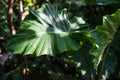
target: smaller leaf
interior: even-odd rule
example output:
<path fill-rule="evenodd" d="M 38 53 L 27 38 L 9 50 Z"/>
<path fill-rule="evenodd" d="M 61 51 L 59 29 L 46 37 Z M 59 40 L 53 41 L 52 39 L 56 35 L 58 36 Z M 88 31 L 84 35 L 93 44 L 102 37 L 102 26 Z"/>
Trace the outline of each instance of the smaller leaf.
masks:
<path fill-rule="evenodd" d="M 107 55 L 108 52 L 106 52 L 107 47 L 108 49 L 109 44 L 111 44 L 116 32 L 117 32 L 118 26 L 119 28 L 120 22 L 119 23 L 120 19 L 120 10 L 117 10 L 114 14 L 105 16 L 103 18 L 103 24 L 99 26 L 96 27 L 96 30 L 99 34 L 100 32 L 100 35 L 95 33 L 91 33 L 91 34 L 93 38 L 93 39 L 97 42 L 93 43 L 93 47 L 90 51 L 90 55 L 91 53 L 94 57 L 93 61 L 94 63 L 94 67 L 97 71 L 98 66 L 102 60 L 104 60 L 105 57 L 103 56 Z M 96 39 L 100 39 L 100 41 L 98 40 Z"/>

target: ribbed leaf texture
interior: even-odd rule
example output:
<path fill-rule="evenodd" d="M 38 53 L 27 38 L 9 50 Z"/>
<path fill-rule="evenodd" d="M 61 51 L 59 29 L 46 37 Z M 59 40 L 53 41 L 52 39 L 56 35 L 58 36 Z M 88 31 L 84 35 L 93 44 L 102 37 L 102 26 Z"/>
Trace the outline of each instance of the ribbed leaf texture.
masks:
<path fill-rule="evenodd" d="M 19 30 L 18 31 L 16 35 L 12 36 L 8 39 L 8 50 L 12 51 L 15 54 L 24 54 L 22 55 L 32 54 L 38 56 L 46 54 L 47 55 L 54 55 L 58 53 L 61 53 L 65 51 L 72 50 L 78 50 L 79 48 L 79 44 L 74 40 L 70 37 L 70 35 L 76 33 L 74 29 L 75 29 L 69 21 L 69 20 L 65 12 L 66 11 L 58 11 L 56 6 L 50 6 L 47 4 L 46 4 L 41 7 L 41 8 L 36 11 L 34 10 L 30 10 L 30 14 L 27 17 L 22 23 L 21 25 L 21 29 Z"/>

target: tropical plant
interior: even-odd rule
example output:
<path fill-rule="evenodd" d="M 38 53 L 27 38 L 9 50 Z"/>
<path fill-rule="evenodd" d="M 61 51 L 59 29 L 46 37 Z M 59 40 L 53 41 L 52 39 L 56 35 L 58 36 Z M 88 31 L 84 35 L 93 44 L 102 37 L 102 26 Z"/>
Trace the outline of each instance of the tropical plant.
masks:
<path fill-rule="evenodd" d="M 81 17 L 76 17 L 78 18 L 77 22 L 71 22 L 68 17 L 65 11 L 66 10 L 58 11 L 58 10 L 56 6 L 51 6 L 47 4 L 46 6 L 46 4 L 36 11 L 34 10 L 30 10 L 30 13 L 23 22 L 22 21 L 21 27 L 18 31 L 17 34 L 8 38 L 8 50 L 12 51 L 14 54 L 18 54 L 27 55 L 29 54 L 38 56 L 47 55 L 53 56 L 59 60 L 60 58 L 67 59 L 68 59 L 69 63 L 73 64 L 76 68 L 78 65 L 78 70 L 85 71 L 83 70 L 87 71 L 86 76 L 83 71 L 82 73 L 83 79 L 88 80 L 100 80 L 107 79 L 110 75 L 114 73 L 114 68 L 116 67 L 117 63 L 117 59 L 116 59 L 114 54 L 110 52 L 110 48 L 113 42 L 114 37 L 117 31 L 120 24 L 120 10 L 117 10 L 114 14 L 110 15 L 107 15 L 103 17 L 103 24 L 98 26 L 97 25 L 95 29 L 91 29 L 90 27 L 81 24 L 81 22 L 84 22 Z M 82 64 L 80 67 L 80 63 Z M 66 53 L 65 55 L 63 54 Z M 84 60 L 81 59 L 83 58 Z"/>
<path fill-rule="evenodd" d="M 37 11 L 30 10 L 30 16 L 27 17 L 22 23 L 22 29 L 20 29 L 16 35 L 9 39 L 8 46 L 9 46 L 8 49 L 9 49 L 15 53 L 30 54 L 36 54 L 38 56 L 45 54 L 53 55 L 54 54 L 59 53 L 70 50 L 78 50 L 79 46 L 71 37 L 70 39 L 70 34 L 72 34 L 79 33 L 75 31 L 75 29 L 76 27 L 71 24 L 68 19 L 66 14 L 63 11 L 59 13 L 57 10 L 57 8 L 54 8 L 47 5 L 44 5 L 42 8 Z M 15 41 L 18 40 L 17 41 L 14 45 L 14 39 Z M 20 44 L 21 45 L 16 45 L 16 44 Z M 18 48 L 19 49 L 14 49 L 16 48 L 14 47 Z M 18 47 L 15 46 L 20 46 Z M 19 37 L 17 38 L 15 37 Z M 24 43 L 23 41 L 24 39 Z"/>

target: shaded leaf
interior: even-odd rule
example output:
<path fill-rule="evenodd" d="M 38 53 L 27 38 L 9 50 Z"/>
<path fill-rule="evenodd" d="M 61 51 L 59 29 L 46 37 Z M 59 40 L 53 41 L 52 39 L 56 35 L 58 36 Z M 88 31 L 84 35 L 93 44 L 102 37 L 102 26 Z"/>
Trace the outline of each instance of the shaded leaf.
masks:
<path fill-rule="evenodd" d="M 114 53 L 109 53 L 106 57 L 105 61 L 104 65 L 105 64 L 103 67 L 102 75 L 102 79 L 105 78 L 109 78 L 110 74 L 113 74 L 116 66 L 118 64 L 116 56 L 115 57 Z"/>
<path fill-rule="evenodd" d="M 94 66 L 97 71 L 98 66 L 100 62 L 100 61 L 104 60 L 105 56 L 103 55 L 107 55 L 109 48 L 110 44 L 111 44 L 117 30 L 120 24 L 119 20 L 120 22 L 120 10 L 117 10 L 114 14 L 105 16 L 103 18 L 103 24 L 101 26 L 97 26 L 96 30 L 101 33 L 101 37 L 100 35 L 98 36 L 104 39 L 104 41 L 102 45 L 101 43 L 97 41 L 99 43 L 94 43 L 94 45 L 90 53 L 95 57 L 93 61 L 95 65 Z"/>

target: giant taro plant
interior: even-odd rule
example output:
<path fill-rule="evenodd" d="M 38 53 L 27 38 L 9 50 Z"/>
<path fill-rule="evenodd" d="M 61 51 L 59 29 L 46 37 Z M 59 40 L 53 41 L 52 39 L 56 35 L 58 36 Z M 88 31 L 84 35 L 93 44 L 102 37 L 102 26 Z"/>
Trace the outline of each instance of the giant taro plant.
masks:
<path fill-rule="evenodd" d="M 98 79 L 100 80 L 103 73 L 105 61 L 106 58 L 109 53 L 109 49 L 114 38 L 116 32 L 120 24 L 120 10 L 117 10 L 114 14 L 105 16 L 103 18 L 103 24 L 98 26 L 94 29 L 87 28 L 86 30 L 80 29 L 82 27 L 76 24 L 79 22 L 71 23 L 67 15 L 64 10 L 62 11 L 58 11 L 57 7 L 53 6 L 50 6 L 46 4 L 36 11 L 34 10 L 30 10 L 30 13 L 26 18 L 21 24 L 21 28 L 18 31 L 16 35 L 12 36 L 8 39 L 8 50 L 9 50 L 15 54 L 21 54 L 26 55 L 30 54 L 38 56 L 45 55 L 50 55 L 54 56 L 61 53 L 72 50 L 75 51 L 77 51 L 82 47 L 80 43 L 85 44 L 84 42 L 81 37 L 79 36 L 75 36 L 78 34 L 83 34 L 87 37 L 85 41 L 90 40 L 93 46 L 87 54 L 89 55 L 93 55 L 94 56 L 92 59 L 92 60 L 94 64 L 94 68 L 96 71 L 97 76 L 98 74 Z M 92 73 L 88 74 L 90 75 L 94 74 Z M 91 80 L 93 79 L 92 76 L 91 76 Z M 114 69 L 115 65 L 113 65 L 113 67 Z M 79 39 L 77 38 L 81 38 L 81 39 Z"/>
<path fill-rule="evenodd" d="M 47 6 L 49 5 L 43 5 L 43 7 L 36 11 L 32 10 L 30 10 L 30 15 L 22 22 L 21 27 L 22 27 L 15 36 L 13 36 L 9 39 L 8 44 L 8 49 L 12 51 L 14 52 L 12 53 L 17 53 L 26 55 L 27 54 L 36 54 L 34 55 L 38 56 L 46 54 L 49 55 L 53 55 L 57 53 L 59 53 L 70 50 L 78 50 L 79 46 L 79 45 L 75 40 L 70 37 L 70 35 L 76 33 L 75 31 L 75 27 L 70 23 L 68 17 L 64 12 L 64 11 L 59 12 L 57 9 L 58 8 Z"/>

